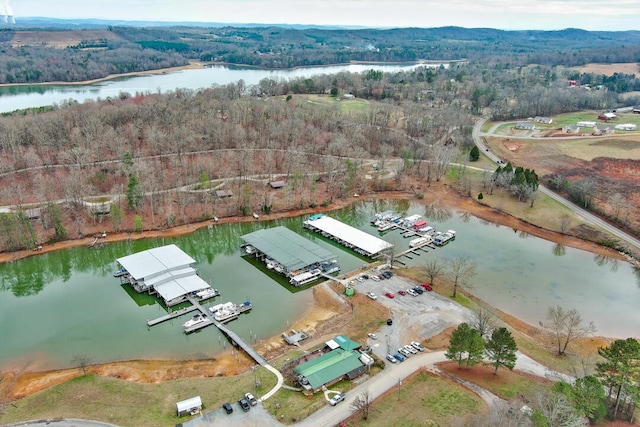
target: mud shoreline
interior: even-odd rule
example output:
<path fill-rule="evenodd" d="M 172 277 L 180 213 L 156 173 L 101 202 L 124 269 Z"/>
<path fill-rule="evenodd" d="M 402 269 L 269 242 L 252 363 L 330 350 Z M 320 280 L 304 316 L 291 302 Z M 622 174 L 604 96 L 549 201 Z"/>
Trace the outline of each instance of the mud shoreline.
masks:
<path fill-rule="evenodd" d="M 247 371 L 254 363 L 241 353 L 235 356 L 227 351 L 211 360 L 178 361 L 174 360 L 148 360 L 118 361 L 89 367 L 88 372 L 144 383 L 157 383 L 178 378 L 193 377 L 231 376 Z M 449 208 L 467 212 L 484 220 L 523 231 L 549 241 L 617 259 L 625 260 L 623 255 L 614 250 L 570 236 L 549 231 L 478 203 L 445 188 L 445 191 L 433 192 L 419 203 L 438 203 Z M 21 398 L 82 375 L 82 371 L 77 368 L 38 372 L 27 367 L 22 370 L 2 373 L 7 395 L 11 400 Z M 325 295 L 327 289 L 319 286 L 313 289 L 315 304 L 299 319 L 291 325 L 298 330 L 311 331 L 314 341 L 319 340 L 340 322 L 347 321 L 348 313 L 336 300 Z M 114 242 L 123 240 L 177 236 L 187 234 L 210 225 L 212 221 L 202 221 L 165 230 L 157 230 L 139 233 L 123 233 L 109 234 L 102 242 Z M 335 210 L 361 200 L 384 199 L 412 199 L 409 193 L 384 193 L 364 198 L 342 200 L 322 209 L 305 209 L 265 215 L 261 220 L 269 220 Z M 9 262 L 47 252 L 90 244 L 96 237 L 85 238 L 45 245 L 39 251 L 24 251 L 0 254 L 0 262 Z M 257 350 L 270 359 L 283 353 L 289 349 L 279 335 L 258 343 Z M 218 224 L 256 221 L 251 217 L 230 217 L 219 219 Z"/>

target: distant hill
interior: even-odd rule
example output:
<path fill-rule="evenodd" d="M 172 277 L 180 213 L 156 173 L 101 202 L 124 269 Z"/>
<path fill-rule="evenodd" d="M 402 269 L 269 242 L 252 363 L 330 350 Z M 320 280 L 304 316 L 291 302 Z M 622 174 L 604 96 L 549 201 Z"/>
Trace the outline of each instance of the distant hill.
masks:
<path fill-rule="evenodd" d="M 275 27 L 293 29 L 362 29 L 368 27 L 356 26 L 333 26 L 288 24 L 235 23 L 203 22 L 179 21 L 151 21 L 129 20 L 82 19 L 63 19 L 40 17 L 18 17 L 15 24 L 0 24 L 0 28 L 34 28 L 76 29 L 85 28 L 89 29 L 100 28 L 106 28 L 110 26 L 153 27 L 210 27 L 214 28 L 230 26 L 248 28 Z"/>

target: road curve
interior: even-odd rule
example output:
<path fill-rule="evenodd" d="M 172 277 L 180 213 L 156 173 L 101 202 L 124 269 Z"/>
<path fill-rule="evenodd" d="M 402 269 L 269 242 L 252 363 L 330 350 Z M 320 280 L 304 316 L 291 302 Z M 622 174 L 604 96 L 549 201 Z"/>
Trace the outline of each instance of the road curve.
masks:
<path fill-rule="evenodd" d="M 607 222 L 601 218 L 584 209 L 559 195 L 543 185 L 539 185 L 538 190 L 542 193 L 550 197 L 573 211 L 587 221 L 597 226 L 638 249 L 640 249 L 640 239 L 637 238 L 621 230 Z M 497 164 L 501 160 L 498 156 L 491 152 L 482 139 L 480 130 L 489 118 L 482 118 L 475 123 L 472 133 L 472 137 L 475 144 L 489 159 Z"/>

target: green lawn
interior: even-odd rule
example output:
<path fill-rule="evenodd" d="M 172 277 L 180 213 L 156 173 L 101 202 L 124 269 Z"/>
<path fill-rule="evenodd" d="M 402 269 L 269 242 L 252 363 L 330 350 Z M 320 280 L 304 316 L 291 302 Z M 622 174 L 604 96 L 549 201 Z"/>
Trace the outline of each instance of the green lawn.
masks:
<path fill-rule="evenodd" d="M 13 423 L 26 420 L 63 417 L 91 419 L 111 423 L 125 427 L 168 427 L 190 418 L 186 416 L 178 418 L 176 414 L 176 402 L 199 395 L 203 403 L 203 410 L 207 411 L 219 408 L 225 402 L 235 403 L 244 392 L 250 392 L 259 397 L 277 384 L 275 376 L 260 366 L 256 372 L 256 377 L 262 385 L 256 389 L 253 372 L 229 378 L 220 377 L 214 378 L 182 379 L 158 384 L 142 384 L 104 377 L 93 374 L 77 378 L 15 402 L 7 406 L 4 413 L 0 412 L 0 424 Z"/>
<path fill-rule="evenodd" d="M 373 403 L 366 421 L 356 414 L 347 421 L 348 426 L 369 426 L 374 427 L 401 426 L 405 427 L 422 426 L 450 426 L 457 425 L 461 418 L 473 414 L 486 411 L 485 405 L 478 396 L 452 381 L 442 377 L 425 371 L 422 371 L 412 377 L 405 380 L 399 388 L 394 388 Z"/>

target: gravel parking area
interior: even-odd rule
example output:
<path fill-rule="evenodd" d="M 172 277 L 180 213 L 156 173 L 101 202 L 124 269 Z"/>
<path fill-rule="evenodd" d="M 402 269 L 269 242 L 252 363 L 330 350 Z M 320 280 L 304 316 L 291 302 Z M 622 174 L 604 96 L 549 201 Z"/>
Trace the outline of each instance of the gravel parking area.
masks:
<path fill-rule="evenodd" d="M 370 291 L 377 295 L 377 302 L 387 307 L 393 322 L 392 326 L 384 325 L 379 331 L 370 331 L 377 335 L 377 339 L 368 339 L 368 344 L 377 356 L 384 360 L 387 353 L 395 353 L 399 347 L 408 344 L 412 341 L 425 342 L 431 337 L 440 333 L 451 326 L 456 326 L 462 322 L 470 322 L 473 318 L 473 313 L 469 310 L 434 292 L 425 291 L 422 295 L 413 296 L 409 294 L 401 295 L 397 291 L 409 289 L 420 284 L 394 274 L 391 278 L 378 281 L 368 279 L 363 282 L 356 281 L 353 286 L 356 291 L 365 294 Z M 385 296 L 385 292 L 391 292 L 395 298 L 391 299 Z M 381 273 L 377 271 L 370 271 L 362 273 L 369 275 Z"/>

